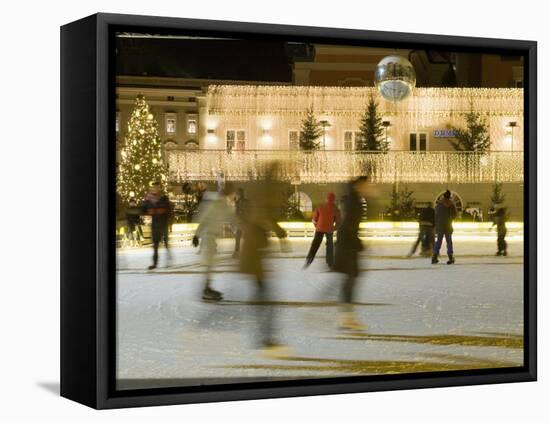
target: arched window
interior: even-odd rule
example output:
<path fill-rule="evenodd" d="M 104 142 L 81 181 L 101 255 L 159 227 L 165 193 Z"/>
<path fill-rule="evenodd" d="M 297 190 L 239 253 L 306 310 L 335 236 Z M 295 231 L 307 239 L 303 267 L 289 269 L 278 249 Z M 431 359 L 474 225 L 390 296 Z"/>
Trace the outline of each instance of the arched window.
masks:
<path fill-rule="evenodd" d="M 199 145 L 196 140 L 192 139 L 185 142 L 185 147 L 186 149 L 195 150 L 199 148 Z"/>
<path fill-rule="evenodd" d="M 293 192 L 295 193 L 291 194 L 289 198 L 289 202 L 294 203 L 298 207 L 301 212 L 310 212 L 313 210 L 311 198 L 305 193 L 303 192 Z"/>
<path fill-rule="evenodd" d="M 454 203 L 457 210 L 457 213 L 459 217 L 461 216 L 464 208 L 464 203 L 461 197 L 457 192 L 453 191 L 451 191 L 451 199 Z M 436 202 L 442 199 L 445 191 L 442 191 L 441 193 L 436 196 L 435 202 Z"/>

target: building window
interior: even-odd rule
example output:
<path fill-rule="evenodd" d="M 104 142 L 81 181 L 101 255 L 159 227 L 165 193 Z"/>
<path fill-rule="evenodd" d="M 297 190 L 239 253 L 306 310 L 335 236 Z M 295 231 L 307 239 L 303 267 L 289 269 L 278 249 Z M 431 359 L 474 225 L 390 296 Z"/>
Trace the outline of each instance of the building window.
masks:
<path fill-rule="evenodd" d="M 174 113 L 166 113 L 165 118 L 165 127 L 166 135 L 173 136 L 176 134 L 176 127 L 177 123 L 176 114 Z"/>
<path fill-rule="evenodd" d="M 226 148 L 228 152 L 230 152 L 234 149 L 235 143 L 235 131 L 233 130 L 229 130 L 227 131 L 226 132 Z"/>
<path fill-rule="evenodd" d="M 120 112 L 118 111 L 116 113 L 115 128 L 117 135 L 120 131 Z"/>
<path fill-rule="evenodd" d="M 241 130 L 237 131 L 237 142 L 236 147 L 237 151 L 241 151 L 245 150 L 246 142 L 246 133 L 244 130 Z"/>
<path fill-rule="evenodd" d="M 195 117 L 194 117 L 187 119 L 187 133 L 192 135 L 197 133 L 197 121 Z"/>
<path fill-rule="evenodd" d="M 288 135 L 289 146 L 289 150 L 295 150 L 295 151 L 300 149 L 299 138 L 299 131 L 297 130 L 289 130 Z"/>
<path fill-rule="evenodd" d="M 428 149 L 428 142 L 427 133 L 421 132 L 423 133 L 410 133 L 409 136 L 409 150 L 412 151 L 427 151 Z"/>
<path fill-rule="evenodd" d="M 312 212 L 313 208 L 312 202 L 310 197 L 305 193 L 300 191 L 292 193 L 289 198 L 289 203 L 291 204 L 302 212 Z"/>
<path fill-rule="evenodd" d="M 350 151 L 358 149 L 360 138 L 361 140 L 361 132 L 348 130 L 349 131 L 344 131 L 344 150 L 346 151 Z"/>
<path fill-rule="evenodd" d="M 349 151 L 353 150 L 354 149 L 353 140 L 353 132 L 351 131 L 345 131 L 344 134 L 344 150 Z"/>
<path fill-rule="evenodd" d="M 234 150 L 239 151 L 244 151 L 246 147 L 246 131 L 242 130 L 226 130 L 226 148 L 229 153 Z"/>

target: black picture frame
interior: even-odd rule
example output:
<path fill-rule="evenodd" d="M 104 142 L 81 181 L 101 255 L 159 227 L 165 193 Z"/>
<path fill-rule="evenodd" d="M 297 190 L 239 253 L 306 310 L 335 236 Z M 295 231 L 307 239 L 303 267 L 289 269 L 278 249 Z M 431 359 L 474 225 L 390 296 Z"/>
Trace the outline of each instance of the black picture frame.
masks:
<path fill-rule="evenodd" d="M 537 272 L 536 158 L 537 122 L 537 43 L 528 41 L 294 26 L 99 13 L 68 24 L 61 29 L 61 396 L 97 409 L 345 393 L 514 382 L 535 381 L 537 376 L 537 322 L 536 318 Z M 524 193 L 525 218 L 524 229 L 524 367 L 396 375 L 347 377 L 327 379 L 260 382 L 242 384 L 115 391 L 114 386 L 115 297 L 114 236 L 114 138 L 115 101 L 113 34 L 121 28 L 132 28 L 136 31 L 161 33 L 178 31 L 229 36 L 252 36 L 265 39 L 284 38 L 337 42 L 352 44 L 367 43 L 371 46 L 446 47 L 464 51 L 511 52 L 524 56 L 525 72 L 524 103 L 525 116 Z"/>

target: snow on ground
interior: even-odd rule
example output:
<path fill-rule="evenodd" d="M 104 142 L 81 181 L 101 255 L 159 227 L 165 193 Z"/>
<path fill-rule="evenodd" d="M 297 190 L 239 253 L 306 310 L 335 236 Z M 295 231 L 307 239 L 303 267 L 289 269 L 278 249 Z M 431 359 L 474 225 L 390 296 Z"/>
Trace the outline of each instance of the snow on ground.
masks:
<path fill-rule="evenodd" d="M 224 292 L 224 302 L 208 303 L 200 301 L 204 275 L 196 249 L 187 246 L 171 249 L 171 261 L 167 264 L 165 251 L 161 250 L 160 268 L 152 272 L 145 270 L 150 263 L 152 252 L 149 248 L 119 250 L 117 290 L 118 380 L 120 389 L 159 386 L 178 386 L 274 378 L 322 377 L 519 366 L 523 364 L 523 239 L 509 239 L 509 257 L 495 257 L 496 241 L 488 237 L 457 237 L 455 241 L 456 264 L 449 267 L 443 254 L 442 264 L 431 265 L 429 259 L 419 257 L 405 258 L 413 238 L 391 238 L 369 239 L 363 255 L 355 309 L 360 320 L 369 327 L 365 332 L 339 332 L 340 310 L 337 302 L 342 276 L 328 270 L 324 262 L 324 243 L 310 269 L 301 270 L 310 240 L 293 239 L 291 252 L 281 253 L 275 241 L 268 265 L 270 269 L 270 302 L 262 304 L 254 301 L 254 283 L 246 276 L 238 273 L 237 261 L 231 257 L 233 240 L 219 241 L 219 258 L 213 278 L 213 287 Z M 260 307 L 269 307 L 274 311 L 278 339 L 291 349 L 289 357 L 282 359 L 266 358 L 258 349 L 258 318 Z"/>

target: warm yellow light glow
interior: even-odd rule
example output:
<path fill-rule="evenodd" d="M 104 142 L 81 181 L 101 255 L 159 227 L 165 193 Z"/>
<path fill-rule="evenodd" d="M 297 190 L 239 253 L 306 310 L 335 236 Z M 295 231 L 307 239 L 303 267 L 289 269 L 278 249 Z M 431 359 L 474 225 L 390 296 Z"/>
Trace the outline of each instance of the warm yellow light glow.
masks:
<path fill-rule="evenodd" d="M 319 146 L 322 149 L 332 149 L 336 147 L 333 144 L 333 139 L 330 135 L 326 134 L 323 136 L 322 134 L 318 140 Z"/>
<path fill-rule="evenodd" d="M 360 223 L 360 229 L 418 229 L 418 222 L 412 221 L 403 221 L 399 222 L 385 221 L 369 221 Z M 454 222 L 452 226 L 456 229 L 467 230 L 465 229 L 474 230 L 487 230 L 491 228 L 492 224 L 491 222 Z M 283 222 L 279 222 L 280 226 L 286 229 L 314 229 L 313 222 L 288 221 Z M 512 229 L 523 229 L 523 222 L 507 222 L 507 228 Z"/>
<path fill-rule="evenodd" d="M 177 223 L 172 225 L 172 231 L 175 232 L 181 232 L 194 231 L 198 228 L 198 223 Z"/>
<path fill-rule="evenodd" d="M 218 119 L 214 117 L 208 117 L 206 121 L 206 128 L 209 130 L 215 130 L 219 125 L 219 119 Z"/>
<path fill-rule="evenodd" d="M 262 130 L 267 131 L 271 130 L 273 126 L 273 119 L 271 118 L 262 118 L 260 122 L 260 128 L 261 126 Z"/>
<path fill-rule="evenodd" d="M 207 133 L 206 140 L 209 144 L 213 144 L 217 143 L 218 139 L 218 137 L 214 134 L 208 134 Z"/>
<path fill-rule="evenodd" d="M 363 222 L 359 225 L 361 229 L 388 229 L 388 232 L 382 232 L 377 235 L 375 239 L 380 239 L 394 241 L 399 241 L 402 237 L 394 235 L 411 236 L 416 235 L 416 230 L 418 227 L 418 222 L 399 222 L 372 221 L 368 222 Z M 492 238 L 491 235 L 496 236 L 495 232 L 488 232 L 491 227 L 491 222 L 454 222 L 455 235 L 462 240 L 471 240 L 486 241 Z M 310 235 L 315 231 L 312 222 L 290 221 L 285 221 L 278 224 L 287 231 L 298 230 L 304 231 L 303 236 L 300 232 L 299 238 Z M 194 234 L 198 227 L 198 223 L 176 223 L 172 225 L 172 233 L 183 233 Z M 523 228 L 523 222 L 507 222 L 508 229 L 515 229 L 519 230 Z M 517 232 L 508 235 L 507 239 L 522 239 L 522 234 Z M 409 231 L 392 233 L 392 230 L 406 229 Z M 122 234 L 125 229 L 121 229 Z M 480 234 L 475 234 L 477 230 Z M 133 196 L 133 192 L 129 194 Z"/>

